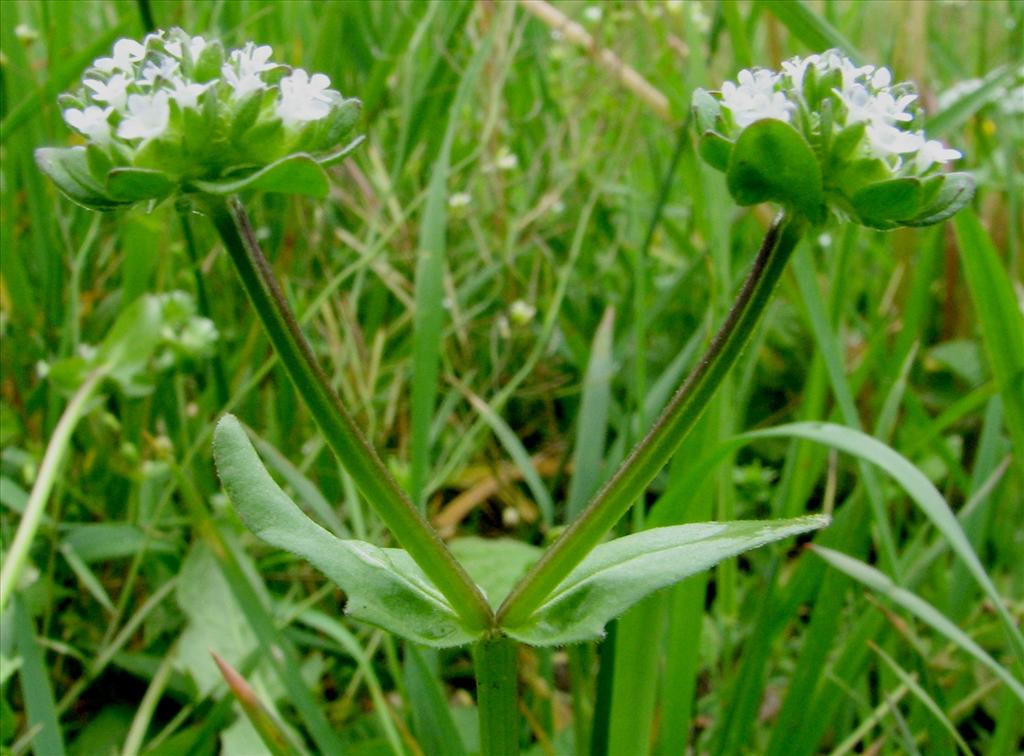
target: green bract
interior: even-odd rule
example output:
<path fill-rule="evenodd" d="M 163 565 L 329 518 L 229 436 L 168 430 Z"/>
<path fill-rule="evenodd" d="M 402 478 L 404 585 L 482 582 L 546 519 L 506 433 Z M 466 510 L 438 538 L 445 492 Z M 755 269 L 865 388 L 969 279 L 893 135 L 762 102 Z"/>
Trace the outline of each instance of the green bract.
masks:
<path fill-rule="evenodd" d="M 915 128 L 923 118 L 912 83 L 892 84 L 888 68 L 856 65 L 834 49 L 824 53 L 785 61 L 782 73 L 761 69 L 739 71 L 737 83 L 726 81 L 718 93 L 697 89 L 692 100 L 700 140 L 699 153 L 710 165 L 726 173 L 731 195 L 742 206 L 773 200 L 819 224 L 826 220 L 830 211 L 870 227 L 884 229 L 935 224 L 951 216 L 973 198 L 974 180 L 968 173 L 939 173 L 939 165 L 962 156 Z"/>
<path fill-rule="evenodd" d="M 178 28 L 149 34 L 142 42 L 123 38 L 115 44 L 111 57 L 99 58 L 83 75 L 81 88 L 58 98 L 65 121 L 85 139 L 85 144 L 67 148 L 43 148 L 36 151 L 37 164 L 72 201 L 92 209 L 109 210 L 143 201 L 158 201 L 180 193 L 226 194 L 251 189 L 325 197 L 328 185 L 323 166 L 337 160 L 356 144 L 337 148 L 358 119 L 361 103 L 330 88 L 330 81 L 323 73 L 312 74 L 271 60 L 272 48 L 251 43 L 226 53 L 219 41 L 190 36 Z"/>

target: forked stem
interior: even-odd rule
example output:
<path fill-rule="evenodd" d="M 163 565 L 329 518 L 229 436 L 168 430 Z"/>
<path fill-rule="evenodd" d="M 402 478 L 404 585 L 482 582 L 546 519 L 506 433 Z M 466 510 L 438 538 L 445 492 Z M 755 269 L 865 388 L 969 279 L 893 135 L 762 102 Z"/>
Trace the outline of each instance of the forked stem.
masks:
<path fill-rule="evenodd" d="M 512 591 L 497 613 L 498 627 L 515 628 L 528 622 L 531 615 L 561 582 L 600 542 L 669 460 L 699 418 L 728 371 L 736 361 L 770 300 L 773 291 L 803 232 L 803 220 L 780 214 L 769 228 L 751 270 L 723 324 L 695 369 L 673 397 L 656 423 L 576 520 L 572 522 Z"/>
<path fill-rule="evenodd" d="M 203 200 L 203 208 L 208 213 L 227 249 L 245 289 L 281 362 L 331 448 L 369 504 L 374 508 L 396 539 L 448 600 L 469 630 L 484 630 L 493 626 L 493 613 L 485 598 L 426 519 L 415 507 L 362 434 L 334 391 L 318 363 L 259 245 L 244 207 L 237 197 L 224 198 L 207 195 Z"/>

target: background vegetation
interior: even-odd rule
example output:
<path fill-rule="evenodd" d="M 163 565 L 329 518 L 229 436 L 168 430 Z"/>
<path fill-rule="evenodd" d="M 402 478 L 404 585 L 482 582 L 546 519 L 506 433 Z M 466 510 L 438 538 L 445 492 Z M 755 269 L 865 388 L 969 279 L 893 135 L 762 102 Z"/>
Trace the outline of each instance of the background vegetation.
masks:
<path fill-rule="evenodd" d="M 830 420 L 869 431 L 918 466 L 944 495 L 1016 618 L 1024 612 L 1024 459 L 1009 439 L 1022 437 L 1021 297 L 1022 51 L 1024 5 L 1019 2 L 558 2 L 595 40 L 590 52 L 512 2 L 171 2 L 151 4 L 156 25 L 274 45 L 277 58 L 328 74 L 342 93 L 363 98 L 365 145 L 338 169 L 329 203 L 266 196 L 251 204 L 265 246 L 338 390 L 401 481 L 418 478 L 430 513 L 466 559 L 487 559 L 487 544 L 466 536 L 543 542 L 574 513 L 643 431 L 721 317 L 767 223 L 766 209 L 738 210 L 719 177 L 699 165 L 685 120 L 691 89 L 714 86 L 740 69 L 838 45 L 919 84 L 932 133 L 963 152 L 980 185 L 974 208 L 959 225 L 884 233 L 836 227 L 802 248 L 751 348 L 671 467 L 622 526 L 833 511 L 836 522 L 815 541 L 882 569 L 963 631 L 951 637 L 908 610 L 908 600 L 869 589 L 802 548 L 765 548 L 647 600 L 614 625 L 602 645 L 522 653 L 523 742 L 539 753 L 930 753 L 1014 754 L 1024 746 L 1024 707 L 970 649 L 973 644 L 1022 677 L 992 605 L 903 490 L 881 471 L 804 441 L 763 437 L 711 463 L 705 455 L 736 432 L 797 420 Z M 212 468 L 209 440 L 215 419 L 229 407 L 259 435 L 261 452 L 297 499 L 330 530 L 383 544 L 388 537 L 323 444 L 271 352 L 205 219 L 188 218 L 196 255 L 173 205 L 115 216 L 92 214 L 61 198 L 33 165 L 33 148 L 72 141 L 54 101 L 117 37 L 144 35 L 138 5 L 126 2 L 21 0 L 3 3 L 0 345 L 0 531 L 7 548 L 69 393 L 47 368 L 100 342 L 118 314 L 145 292 L 200 291 L 221 339 L 213 357 L 153 360 L 137 375 L 138 392 L 108 386 L 79 424 L 15 599 L 0 621 L 0 742 L 7 753 L 258 753 L 263 747 L 211 661 L 212 648 L 245 676 L 261 700 L 309 751 L 446 754 L 476 748 L 468 653 L 425 654 L 341 616 L 345 597 L 306 564 L 256 542 L 227 507 Z M 447 229 L 441 291 L 416 290 L 420 240 Z M 666 111 L 623 87 L 599 57 L 610 50 L 668 99 Z M 492 46 L 462 108 L 452 106 L 468 65 L 490 34 Z M 446 132 L 454 138 L 447 184 L 431 180 Z M 518 565 L 493 565 L 498 578 Z"/>

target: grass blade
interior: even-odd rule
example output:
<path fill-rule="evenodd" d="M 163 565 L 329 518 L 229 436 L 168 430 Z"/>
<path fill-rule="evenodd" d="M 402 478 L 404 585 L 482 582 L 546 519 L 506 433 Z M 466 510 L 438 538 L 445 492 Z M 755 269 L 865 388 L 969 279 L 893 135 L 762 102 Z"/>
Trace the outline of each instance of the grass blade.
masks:
<path fill-rule="evenodd" d="M 1003 267 L 993 243 L 973 211 L 965 209 L 953 219 L 961 254 L 960 258 L 981 329 L 982 341 L 1003 400 L 1006 426 L 1017 452 L 1015 456 L 1017 469 L 1024 477 L 1024 320 L 1009 277 Z"/>
<path fill-rule="evenodd" d="M 869 645 L 910 691 L 935 718 L 950 735 L 961 750 L 967 756 L 972 756 L 972 751 L 958 731 L 932 697 L 918 683 L 911 674 L 905 670 L 888 654 L 874 642 L 869 641 Z"/>
<path fill-rule="evenodd" d="M 478 48 L 463 75 L 449 111 L 446 129 L 440 152 L 432 168 L 420 232 L 419 248 L 415 276 L 415 296 L 411 401 L 411 438 L 410 495 L 421 511 L 425 509 L 426 489 L 430 455 L 430 431 L 438 393 L 437 383 L 442 346 L 443 306 L 443 279 L 446 255 L 447 187 L 452 147 L 460 116 L 475 85 L 484 61 L 488 58 L 491 46 L 489 38 Z"/>
<path fill-rule="evenodd" d="M 614 375 L 612 345 L 614 310 L 608 307 L 594 336 L 584 380 L 577 418 L 573 474 L 569 486 L 566 519 L 569 523 L 575 520 L 604 477 L 601 462 L 603 456 L 611 395 L 611 381 Z"/>
<path fill-rule="evenodd" d="M 1024 703 L 1024 685 L 1010 674 L 1008 670 L 994 659 L 969 636 L 932 606 L 915 594 L 895 584 L 889 577 L 864 562 L 828 548 L 811 545 L 813 551 L 838 570 L 892 601 L 938 632 L 992 671 Z"/>
<path fill-rule="evenodd" d="M 18 671 L 25 703 L 27 732 L 36 730 L 31 740 L 35 753 L 48 756 L 63 756 L 65 751 L 53 693 L 42 652 L 36 641 L 33 621 L 23 602 L 16 596 L 12 604 L 15 640 L 22 665 Z"/>
<path fill-rule="evenodd" d="M 801 42 L 815 52 L 820 52 L 830 48 L 838 48 L 857 64 L 863 64 L 865 60 L 864 55 L 855 48 L 853 44 L 833 26 L 814 12 L 803 0 L 790 0 L 770 2 L 758 0 L 759 4 L 773 15 Z"/>

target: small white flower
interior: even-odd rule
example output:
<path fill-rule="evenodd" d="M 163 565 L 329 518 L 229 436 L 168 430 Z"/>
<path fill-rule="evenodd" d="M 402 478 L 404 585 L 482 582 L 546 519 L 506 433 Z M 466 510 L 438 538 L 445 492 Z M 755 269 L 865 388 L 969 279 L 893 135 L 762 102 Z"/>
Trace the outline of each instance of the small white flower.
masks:
<path fill-rule="evenodd" d="M 584 10 L 583 15 L 586 20 L 592 23 L 597 23 L 602 19 L 603 11 L 601 7 L 595 5 L 591 5 Z"/>
<path fill-rule="evenodd" d="M 841 74 L 842 86 L 844 90 L 850 89 L 861 77 L 871 75 L 875 68 L 872 64 L 858 67 L 848 58 L 836 50 L 830 50 L 821 55 L 817 63 L 818 70 L 823 74 L 837 69 Z"/>
<path fill-rule="evenodd" d="M 125 72 L 132 72 L 134 63 L 143 59 L 146 53 L 145 47 L 135 40 L 125 38 L 117 41 L 114 46 L 112 57 L 100 58 L 94 61 L 94 66 L 103 72 L 111 72 L 117 70 Z"/>
<path fill-rule="evenodd" d="M 471 201 L 471 196 L 467 193 L 461 192 L 450 195 L 448 202 L 450 208 L 455 209 L 460 209 L 469 205 Z"/>
<path fill-rule="evenodd" d="M 194 64 L 207 46 L 207 42 L 202 36 L 195 36 L 190 39 L 188 45 L 188 51 L 189 57 Z M 183 60 L 183 48 L 182 43 L 178 40 L 173 40 L 165 44 L 167 52 L 180 60 Z"/>
<path fill-rule="evenodd" d="M 83 110 L 72 108 L 63 111 L 62 116 L 69 125 L 91 140 L 102 143 L 108 141 L 110 137 L 110 125 L 108 121 L 112 108 L 101 108 L 97 106 L 88 106 Z"/>
<path fill-rule="evenodd" d="M 923 173 L 935 163 L 943 163 L 961 158 L 962 154 L 958 150 L 947 148 L 938 140 L 927 140 L 920 148 L 915 158 L 915 166 L 918 171 Z"/>
<path fill-rule="evenodd" d="M 157 64 L 151 62 L 146 64 L 138 80 L 141 84 L 151 87 L 156 86 L 159 81 L 170 81 L 177 76 L 180 67 L 180 63 L 172 57 L 165 57 Z"/>
<path fill-rule="evenodd" d="M 802 91 L 803 87 L 803 81 L 807 68 L 813 65 L 817 67 L 821 58 L 817 55 L 811 55 L 803 58 L 795 57 L 787 61 L 782 62 L 783 71 L 789 78 L 794 90 Z"/>
<path fill-rule="evenodd" d="M 907 132 L 890 125 L 879 123 L 870 123 L 865 130 L 871 146 L 878 155 L 883 158 L 889 155 L 900 155 L 915 152 L 924 146 L 925 140 L 920 132 Z"/>
<path fill-rule="evenodd" d="M 210 87 L 213 82 L 209 82 L 204 84 L 200 84 L 178 77 L 171 80 L 174 89 L 170 91 L 171 98 L 174 99 L 181 108 L 196 108 L 198 104 L 198 97 Z"/>
<path fill-rule="evenodd" d="M 889 69 L 885 67 L 880 67 L 872 73 L 871 82 L 871 86 L 878 90 L 882 89 L 889 86 L 892 78 Z"/>
<path fill-rule="evenodd" d="M 509 316 L 512 323 L 518 326 L 522 326 L 532 321 L 536 313 L 536 307 L 533 305 L 521 299 L 517 299 L 511 305 L 509 311 Z"/>
<path fill-rule="evenodd" d="M 124 75 L 119 73 L 114 75 L 106 82 L 95 79 L 87 79 L 83 81 L 84 86 L 93 91 L 92 99 L 106 104 L 116 110 L 123 111 L 128 96 L 127 89 L 131 81 Z"/>
<path fill-rule="evenodd" d="M 225 80 L 232 89 L 232 98 L 236 100 L 240 100 L 252 93 L 266 88 L 266 84 L 258 74 L 250 74 L 240 75 L 228 64 L 224 64 L 222 68 L 222 74 Z"/>
<path fill-rule="evenodd" d="M 507 171 L 514 170 L 518 165 L 518 157 L 506 147 L 502 147 L 495 161 L 494 165 L 498 170 Z"/>
<path fill-rule="evenodd" d="M 38 39 L 39 35 L 35 29 L 26 24 L 22 23 L 16 26 L 14 31 L 16 39 L 23 44 L 29 44 Z"/>
<path fill-rule="evenodd" d="M 304 69 L 295 69 L 292 74 L 282 79 L 279 83 L 281 97 L 277 107 L 277 113 L 286 126 L 317 120 L 329 114 L 333 100 L 329 89 L 330 83 L 329 77 L 321 73 L 314 74 L 311 78 Z"/>
<path fill-rule="evenodd" d="M 258 74 L 275 68 L 277 64 L 269 60 L 274 50 L 268 45 L 256 46 L 253 42 L 248 42 L 244 48 L 232 51 L 230 61 L 236 68 L 241 77 Z"/>
<path fill-rule="evenodd" d="M 781 91 L 774 91 L 780 78 L 778 74 L 764 69 L 749 70 L 745 69 L 740 71 L 737 77 L 739 85 L 729 81 L 724 82 L 721 90 L 723 106 L 731 111 L 738 127 L 743 128 L 761 119 L 770 118 L 789 122 L 794 106 Z"/>
<path fill-rule="evenodd" d="M 170 112 L 168 100 L 168 93 L 164 91 L 159 91 L 150 95 L 129 95 L 127 106 L 127 116 L 118 127 L 117 135 L 124 139 L 148 139 L 160 136 L 165 132 L 168 124 Z"/>

